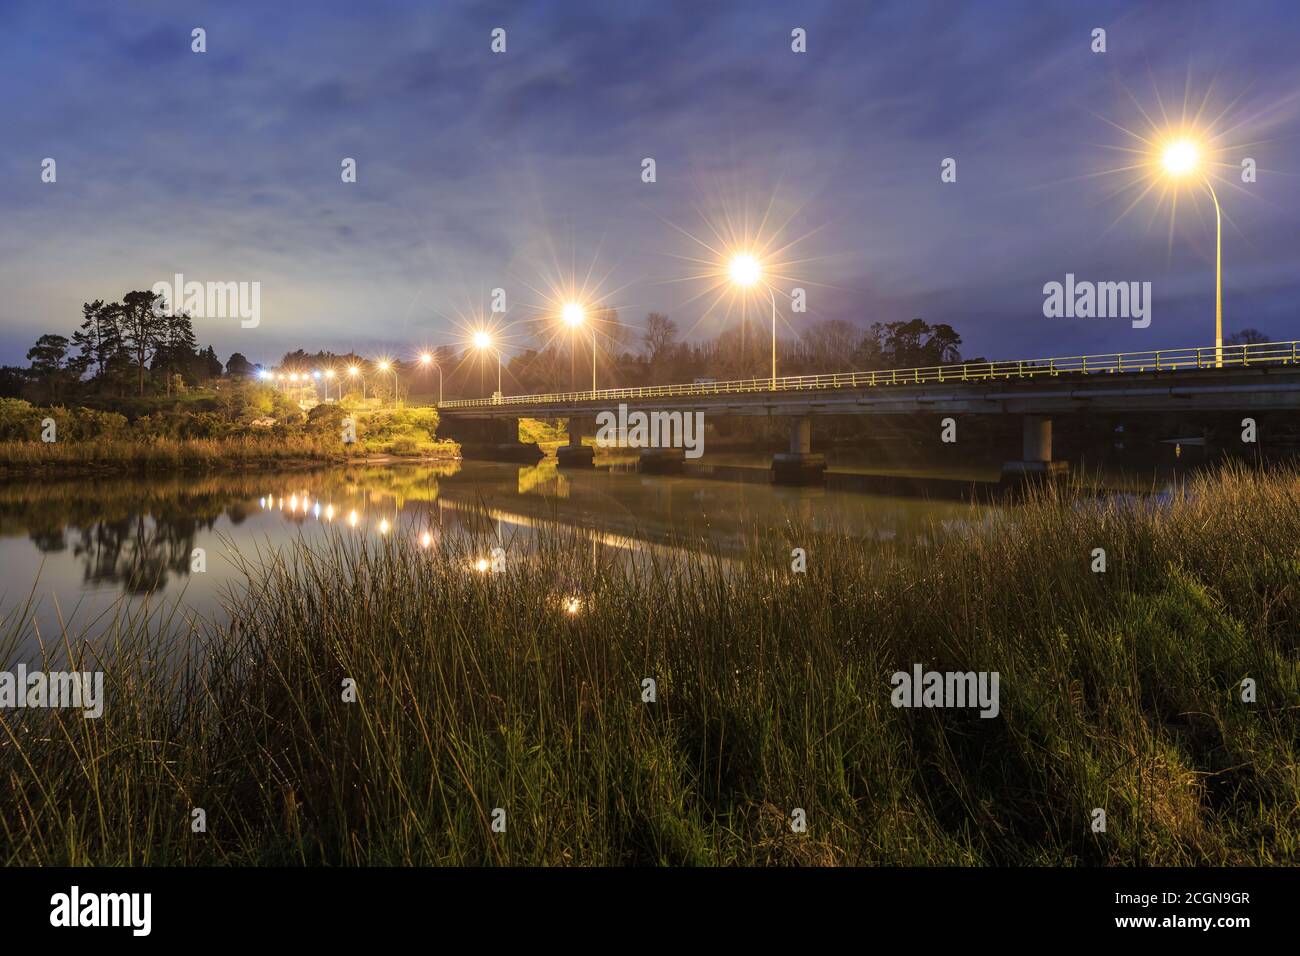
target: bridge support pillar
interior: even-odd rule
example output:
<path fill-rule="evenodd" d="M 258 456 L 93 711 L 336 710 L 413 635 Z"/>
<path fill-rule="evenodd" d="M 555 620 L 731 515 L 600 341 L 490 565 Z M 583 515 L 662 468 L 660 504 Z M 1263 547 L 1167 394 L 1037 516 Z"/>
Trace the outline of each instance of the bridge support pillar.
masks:
<path fill-rule="evenodd" d="M 1002 482 L 1014 484 L 1035 477 L 1051 477 L 1064 474 L 1068 469 L 1068 463 L 1064 461 L 1054 461 L 1052 457 L 1052 419 L 1044 416 L 1026 415 L 1023 421 L 1022 459 L 1005 462 L 1002 469 Z"/>
<path fill-rule="evenodd" d="M 557 448 L 558 465 L 562 468 L 594 468 L 594 448 L 581 443 L 584 435 L 590 433 L 595 423 L 590 420 L 575 416 L 568 419 L 568 443 Z"/>
<path fill-rule="evenodd" d="M 534 464 L 546 455 L 536 443 L 525 444 L 518 440 L 518 419 L 511 417 L 476 420 L 464 420 L 444 419 L 445 433 L 460 443 L 462 456 L 467 459 L 515 462 Z"/>
<path fill-rule="evenodd" d="M 649 474 L 671 474 L 680 473 L 684 470 L 685 452 L 684 448 L 664 447 L 650 447 L 641 449 L 639 457 L 639 467 L 641 472 Z"/>
<path fill-rule="evenodd" d="M 800 416 L 792 420 L 789 453 L 777 453 L 773 458 L 772 469 L 774 482 L 779 484 L 796 485 L 819 484 L 823 482 L 826 463 L 823 455 L 811 453 L 811 416 Z"/>

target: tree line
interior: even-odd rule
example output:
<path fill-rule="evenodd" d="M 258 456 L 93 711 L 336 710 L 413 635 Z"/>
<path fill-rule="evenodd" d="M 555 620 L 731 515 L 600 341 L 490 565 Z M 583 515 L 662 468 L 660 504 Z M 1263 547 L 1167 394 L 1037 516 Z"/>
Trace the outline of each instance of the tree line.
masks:
<path fill-rule="evenodd" d="M 721 380 L 767 377 L 771 367 L 771 328 L 760 322 L 740 322 L 704 341 L 685 341 L 676 322 L 663 313 L 651 312 L 639 330 L 620 323 L 615 310 L 604 310 L 597 321 L 597 385 L 602 388 L 679 383 L 711 378 Z M 795 338 L 780 338 L 777 345 L 779 375 L 792 375 L 936 365 L 962 361 L 960 335 L 947 323 L 931 324 L 919 319 L 873 324 L 865 328 L 842 319 L 824 319 L 813 322 Z M 590 335 L 529 348 L 510 360 L 508 368 L 512 382 L 521 392 L 590 389 L 592 352 Z M 476 391 L 461 375 L 456 383 L 457 393 Z"/>
<path fill-rule="evenodd" d="M 162 297 L 150 291 L 130 291 L 115 303 L 97 300 L 83 304 L 81 324 L 70 337 L 54 333 L 42 334 L 26 354 L 30 367 L 0 367 L 0 397 L 26 397 L 45 404 L 156 394 L 171 395 L 188 387 L 199 386 L 227 373 L 243 376 L 251 375 L 256 368 L 237 352 L 224 366 L 211 346 L 199 348 L 190 316 L 182 311 L 171 314 L 159 307 Z"/>

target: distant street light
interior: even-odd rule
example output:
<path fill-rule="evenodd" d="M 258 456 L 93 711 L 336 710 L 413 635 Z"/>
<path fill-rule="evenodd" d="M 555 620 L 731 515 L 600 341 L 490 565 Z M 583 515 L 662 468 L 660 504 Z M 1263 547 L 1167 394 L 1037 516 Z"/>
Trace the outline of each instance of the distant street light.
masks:
<path fill-rule="evenodd" d="M 493 347 L 493 343 L 492 336 L 486 331 L 480 330 L 474 334 L 473 339 L 474 346 L 480 350 L 485 350 Z M 498 359 L 498 384 L 497 395 L 502 394 L 502 353 L 498 348 L 496 352 Z"/>
<path fill-rule="evenodd" d="M 392 371 L 394 378 L 394 405 L 398 405 L 398 373 L 395 364 L 386 359 L 380 359 L 376 364 L 378 371 L 383 372 Z"/>
<path fill-rule="evenodd" d="M 354 365 L 348 367 L 348 373 L 350 377 L 355 378 L 360 375 L 360 368 Z M 363 404 L 366 400 L 365 391 L 365 381 L 363 376 L 361 380 L 363 396 Z"/>
<path fill-rule="evenodd" d="M 434 356 L 428 352 L 425 352 L 420 355 L 420 361 L 422 365 L 427 366 L 433 363 L 438 371 L 439 381 L 438 403 L 441 404 L 443 400 L 443 375 L 440 363 L 434 363 Z"/>
<path fill-rule="evenodd" d="M 564 322 L 573 330 L 574 336 L 571 340 L 571 357 L 576 349 L 576 331 L 586 320 L 586 313 L 583 306 L 575 302 L 565 304 L 561 313 Z M 593 396 L 597 389 L 597 349 L 596 328 L 593 322 L 591 326 L 592 336 L 592 388 Z M 570 387 L 573 387 L 572 378 Z"/>
<path fill-rule="evenodd" d="M 760 282 L 762 275 L 762 267 L 757 258 L 747 252 L 735 256 L 730 260 L 729 269 L 732 282 L 743 289 L 747 289 Z M 777 309 L 774 289 L 765 283 L 771 297 L 772 315 L 771 338 L 771 387 L 775 390 L 777 375 L 777 360 L 776 356 L 777 340 Z"/>
<path fill-rule="evenodd" d="M 1194 172 L 1200 164 L 1200 149 L 1194 141 L 1183 136 L 1167 144 L 1160 157 L 1162 167 L 1170 178 L 1177 180 Z M 1216 304 L 1215 327 L 1215 368 L 1222 367 L 1222 257 L 1221 253 L 1222 237 L 1221 211 L 1215 190 L 1208 176 L 1201 174 L 1200 179 L 1210 193 L 1216 212 Z"/>

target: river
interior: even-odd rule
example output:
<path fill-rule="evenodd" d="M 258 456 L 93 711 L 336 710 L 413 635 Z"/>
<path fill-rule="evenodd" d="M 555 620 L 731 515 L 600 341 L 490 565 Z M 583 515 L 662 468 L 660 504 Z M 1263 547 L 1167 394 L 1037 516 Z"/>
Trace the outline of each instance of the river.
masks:
<path fill-rule="evenodd" d="M 843 531 L 865 542 L 911 535 L 970 517 L 972 506 L 959 501 L 876 495 L 836 487 L 852 479 L 833 480 L 829 488 L 787 488 L 769 485 L 762 470 L 728 465 L 700 469 L 700 475 L 644 476 L 627 465 L 583 471 L 560 471 L 551 458 L 535 466 L 471 462 L 347 466 L 296 472 L 0 483 L 0 656 L 32 657 L 40 645 L 107 632 L 122 614 L 146 614 L 160 626 L 183 630 L 187 622 L 219 620 L 224 596 L 244 581 L 232 552 L 268 559 L 301 537 L 310 541 L 329 534 L 406 535 L 431 548 L 476 528 L 514 546 L 526 545 L 541 524 L 559 524 L 623 555 L 709 546 L 724 554 L 739 551 L 748 536 L 785 533 L 792 527 Z"/>

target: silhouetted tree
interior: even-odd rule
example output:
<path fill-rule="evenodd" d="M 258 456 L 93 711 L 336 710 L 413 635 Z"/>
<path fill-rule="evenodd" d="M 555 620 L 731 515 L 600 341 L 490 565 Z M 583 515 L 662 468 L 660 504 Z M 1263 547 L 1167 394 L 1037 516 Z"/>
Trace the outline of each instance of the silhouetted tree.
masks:
<path fill-rule="evenodd" d="M 102 377 L 112 356 L 123 347 L 118 320 L 118 306 L 99 300 L 83 304 L 83 321 L 80 327 L 72 336 L 72 343 L 77 346 L 83 359 L 88 363 L 94 363 L 96 377 Z"/>
<path fill-rule="evenodd" d="M 125 348 L 131 356 L 138 371 L 139 395 L 144 396 L 146 372 L 150 360 L 156 353 L 163 339 L 165 328 L 165 317 L 155 312 L 155 303 L 163 298 L 148 291 L 132 291 L 124 296 L 118 312 L 120 329 Z"/>
<path fill-rule="evenodd" d="M 250 378 L 256 374 L 256 369 L 242 353 L 236 352 L 231 355 L 225 367 L 226 374 L 232 377 L 241 378 Z"/>
<path fill-rule="evenodd" d="M 32 348 L 28 350 L 26 357 L 31 363 L 31 374 L 33 379 L 43 384 L 44 390 L 44 402 L 57 402 L 61 391 L 62 380 L 66 377 L 65 362 L 69 347 L 69 340 L 63 336 L 52 334 L 45 334 L 40 337 Z"/>
<path fill-rule="evenodd" d="M 1235 345 L 1244 345 L 1264 343 L 1271 341 L 1270 336 L 1260 330 L 1253 328 L 1246 328 L 1232 334 L 1227 340 L 1226 344 Z"/>

